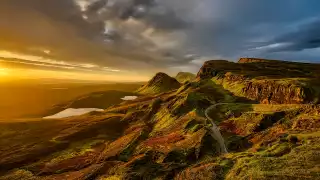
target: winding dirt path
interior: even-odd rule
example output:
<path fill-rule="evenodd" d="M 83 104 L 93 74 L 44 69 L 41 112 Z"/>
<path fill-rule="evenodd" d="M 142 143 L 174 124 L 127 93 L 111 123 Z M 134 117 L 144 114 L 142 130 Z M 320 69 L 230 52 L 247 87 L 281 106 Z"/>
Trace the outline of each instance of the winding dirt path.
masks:
<path fill-rule="evenodd" d="M 208 120 L 209 118 L 209 120 L 212 125 L 211 129 L 210 127 L 211 132 L 210 133 L 213 138 L 218 141 L 220 147 L 220 151 L 222 154 L 227 153 L 228 153 L 227 148 L 226 148 L 224 140 L 220 132 L 218 127 L 214 122 L 214 121 L 208 114 L 210 111 L 216 108 L 216 106 L 221 105 L 230 104 L 228 103 L 217 103 L 208 107 L 205 111 L 205 115 Z"/>

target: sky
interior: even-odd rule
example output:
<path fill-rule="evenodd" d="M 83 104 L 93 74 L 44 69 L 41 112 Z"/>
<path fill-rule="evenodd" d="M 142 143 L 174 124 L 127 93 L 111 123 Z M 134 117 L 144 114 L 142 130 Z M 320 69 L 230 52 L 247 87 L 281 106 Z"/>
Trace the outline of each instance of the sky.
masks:
<path fill-rule="evenodd" d="M 235 61 L 241 57 L 254 57 L 320 63 L 320 0 L 179 0 L 0 0 L 0 77 L 12 75 L 18 76 L 53 77 L 66 78 L 103 79 L 115 81 L 138 81 L 147 79 L 157 72 L 162 71 L 173 75 L 180 71 L 187 71 L 196 73 L 205 60 L 220 59 Z M 33 73 L 21 73 L 27 71 Z"/>

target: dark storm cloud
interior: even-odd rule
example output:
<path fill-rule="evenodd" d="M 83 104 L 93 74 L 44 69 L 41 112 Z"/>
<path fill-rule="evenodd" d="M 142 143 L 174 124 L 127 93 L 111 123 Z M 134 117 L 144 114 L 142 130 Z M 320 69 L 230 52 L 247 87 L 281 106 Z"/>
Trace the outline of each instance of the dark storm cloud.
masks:
<path fill-rule="evenodd" d="M 296 23 L 319 15 L 320 2 L 312 0 L 307 2 L 305 1 L 289 0 L 277 1 L 273 0 L 269 1 L 255 0 L 233 1 L 211 0 L 205 1 L 207 6 L 204 6 L 198 9 L 207 12 L 211 7 L 211 12 L 204 16 L 202 14 L 198 15 L 194 13 L 195 20 L 193 28 L 187 32 L 190 40 L 188 46 L 194 48 L 202 54 L 211 55 L 218 55 L 226 57 L 235 58 L 245 55 L 252 55 L 257 52 L 248 51 L 249 48 L 259 47 L 263 43 L 269 42 L 273 38 L 278 35 L 292 31 L 292 25 Z M 311 33 L 306 31 L 302 33 Z"/>
<path fill-rule="evenodd" d="M 84 12 L 90 18 L 97 19 L 97 18 L 101 21 L 117 19 L 126 20 L 133 18 L 142 21 L 148 25 L 155 28 L 160 29 L 178 29 L 187 27 L 187 22 L 181 18 L 177 16 L 176 12 L 172 8 L 165 6 L 160 2 L 153 0 L 122 0 L 114 1 L 108 0 L 99 0 L 87 5 Z"/>
<path fill-rule="evenodd" d="M 285 51 L 300 51 L 306 49 L 311 49 L 320 47 L 320 16 L 319 19 L 315 20 L 311 22 L 300 24 L 295 30 L 291 31 L 288 32 L 277 37 L 273 40 L 268 43 L 269 44 L 260 48 L 265 48 L 270 51 L 272 52 Z"/>
<path fill-rule="evenodd" d="M 105 30 L 103 21 L 88 21 L 82 16 L 84 15 L 77 3 L 72 0 L 30 0 L 26 1 L 16 0 L 1 0 L 0 5 L 0 49 L 19 51 L 23 53 L 30 53 L 36 55 L 40 55 L 43 53 L 41 49 L 46 49 L 51 50 L 50 58 L 73 62 L 98 64 L 102 66 L 119 67 L 131 69 L 136 69 L 136 66 L 144 67 L 147 62 L 153 61 L 157 64 L 156 58 L 139 52 L 138 48 L 131 48 L 132 52 L 128 52 L 128 50 L 120 46 L 112 47 L 104 42 L 104 38 L 109 38 L 113 40 L 121 39 L 121 35 L 116 32 L 110 37 L 106 37 L 102 34 Z"/>
<path fill-rule="evenodd" d="M 94 3 L 88 5 L 86 12 L 89 13 L 94 13 L 101 9 L 102 8 L 106 6 L 108 1 L 106 0 L 99 0 L 95 2 L 92 2 Z"/>
<path fill-rule="evenodd" d="M 78 50 L 86 46 L 84 42 L 90 41 L 94 38 L 99 36 L 100 32 L 103 31 L 103 24 L 99 22 L 93 23 L 89 23 L 83 20 L 79 7 L 71 0 L 30 0 L 26 1 L 16 0 L 2 0 L 0 3 L 0 47 L 18 50 L 28 51 L 29 48 L 38 47 L 42 47 L 57 50 L 57 53 L 66 54 L 74 54 Z"/>
<path fill-rule="evenodd" d="M 290 59 L 295 57 L 300 58 L 303 54 L 291 53 L 280 53 L 284 51 L 293 51 L 318 48 L 320 43 L 319 32 L 319 20 L 309 21 L 320 16 L 320 2 L 316 0 L 303 1 L 299 0 L 241 0 L 182 0 L 33 0 L 1 0 L 0 5 L 0 46 L 12 46 L 13 42 L 20 41 L 20 44 L 41 46 L 52 50 L 53 54 L 69 61 L 90 62 L 103 66 L 111 66 L 135 69 L 150 67 L 159 67 L 163 68 L 181 66 L 185 67 L 199 65 L 202 60 L 216 57 L 234 60 L 242 56 L 254 56 Z M 305 58 L 315 60 L 319 51 L 311 51 Z"/>
<path fill-rule="evenodd" d="M 10 19 L 14 20 L 12 24 L 16 23 L 21 25 L 24 24 L 24 28 L 28 31 L 27 25 L 31 20 L 39 21 L 39 18 L 45 18 L 53 23 L 52 20 L 56 23 L 65 23 L 71 26 L 77 30 L 77 31 L 82 33 L 82 35 L 86 34 L 86 35 L 99 33 L 103 28 L 102 23 L 90 24 L 82 18 L 82 13 L 79 8 L 77 4 L 75 4 L 73 0 L 29 0 L 25 1 L 19 0 L 2 0 L 0 3 L 2 21 L 10 21 Z M 63 24 L 59 25 L 63 28 Z"/>

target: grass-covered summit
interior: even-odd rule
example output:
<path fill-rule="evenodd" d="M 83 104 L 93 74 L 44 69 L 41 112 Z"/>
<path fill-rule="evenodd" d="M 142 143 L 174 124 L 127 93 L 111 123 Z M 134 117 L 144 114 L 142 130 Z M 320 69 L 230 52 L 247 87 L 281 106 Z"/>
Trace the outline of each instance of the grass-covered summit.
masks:
<path fill-rule="evenodd" d="M 188 72 L 179 72 L 176 76 L 175 78 L 181 83 L 185 83 L 187 81 L 193 81 L 196 77 L 196 75 L 192 73 Z"/>
<path fill-rule="evenodd" d="M 161 72 L 159 72 L 146 84 L 138 90 L 139 93 L 144 94 L 155 94 L 170 91 L 176 89 L 180 87 L 180 83 L 174 78 L 173 78 L 166 74 Z"/>

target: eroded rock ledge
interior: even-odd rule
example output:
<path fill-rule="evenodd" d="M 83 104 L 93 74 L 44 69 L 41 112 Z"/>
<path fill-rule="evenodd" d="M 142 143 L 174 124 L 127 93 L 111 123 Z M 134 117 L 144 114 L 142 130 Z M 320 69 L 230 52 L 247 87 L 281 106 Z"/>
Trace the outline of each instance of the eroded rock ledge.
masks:
<path fill-rule="evenodd" d="M 224 60 L 214 60 L 205 62 L 197 75 L 197 80 L 209 79 L 213 80 L 213 82 L 236 95 L 258 101 L 261 103 L 276 104 L 294 104 L 319 103 L 320 81 L 319 75 L 320 73 L 320 65 L 318 64 L 299 63 L 274 60 L 268 60 L 252 58 L 241 58 L 238 63 L 231 62 Z"/>

